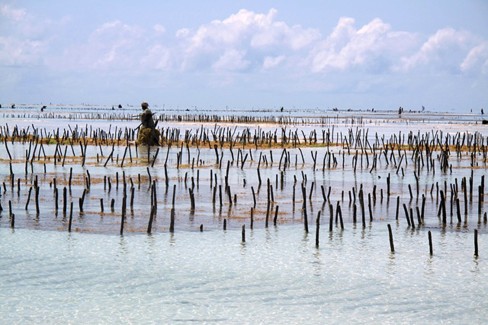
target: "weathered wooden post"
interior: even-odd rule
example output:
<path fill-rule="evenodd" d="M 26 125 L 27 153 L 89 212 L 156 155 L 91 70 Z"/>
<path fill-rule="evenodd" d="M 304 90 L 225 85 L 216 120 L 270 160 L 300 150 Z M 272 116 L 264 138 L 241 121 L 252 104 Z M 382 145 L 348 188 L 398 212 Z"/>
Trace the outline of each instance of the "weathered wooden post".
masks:
<path fill-rule="evenodd" d="M 428 236 L 429 246 L 429 250 L 431 257 L 433 254 L 433 249 L 432 240 L 432 236 L 431 231 L 428 231 Z"/>
<path fill-rule="evenodd" d="M 36 185 L 35 188 L 35 198 L 36 210 L 36 214 L 38 217 L 40 213 L 39 200 L 39 193 L 40 189 L 39 186 Z"/>
<path fill-rule="evenodd" d="M 29 189 L 28 196 L 25 207 L 25 210 L 28 210 L 28 206 L 29 204 L 32 191 L 32 185 Z"/>
<path fill-rule="evenodd" d="M 151 234 L 152 230 L 152 225 L 153 221 L 156 211 L 156 207 L 154 204 L 151 208 L 150 216 L 148 225 L 147 232 L 149 234 Z"/>
<path fill-rule="evenodd" d="M 315 242 L 316 248 L 319 248 L 319 240 L 320 224 L 320 219 L 321 211 L 318 211 L 318 214 L 316 220 L 316 235 Z"/>
<path fill-rule="evenodd" d="M 306 189 L 304 185 L 302 183 L 303 206 L 304 224 L 304 228 L 306 233 L 308 233 L 309 232 L 308 225 L 307 209 L 306 198 Z"/>
<path fill-rule="evenodd" d="M 273 221 L 274 222 L 274 226 L 277 226 L 277 219 L 278 215 L 279 207 L 277 204 L 275 211 L 275 215 Z"/>
<path fill-rule="evenodd" d="M 395 252 L 393 238 L 391 227 L 391 225 L 389 224 L 387 225 L 388 229 L 389 237 L 390 247 L 391 253 L 394 253 Z"/>
<path fill-rule="evenodd" d="M 65 217 L 67 210 L 67 188 L 65 187 L 63 187 L 63 214 Z"/>
<path fill-rule="evenodd" d="M 474 255 L 477 259 L 479 255 L 478 254 L 478 231 L 476 228 L 474 231 Z"/>
<path fill-rule="evenodd" d="M 170 224 L 169 231 L 172 233 L 174 233 L 175 215 L 175 202 L 176 188 L 176 184 L 174 184 L 173 188 L 172 205 L 170 216 Z"/>
<path fill-rule="evenodd" d="M 68 231 L 71 232 L 72 225 L 73 211 L 73 202 L 71 202 L 70 205 L 70 211 L 69 220 Z"/>

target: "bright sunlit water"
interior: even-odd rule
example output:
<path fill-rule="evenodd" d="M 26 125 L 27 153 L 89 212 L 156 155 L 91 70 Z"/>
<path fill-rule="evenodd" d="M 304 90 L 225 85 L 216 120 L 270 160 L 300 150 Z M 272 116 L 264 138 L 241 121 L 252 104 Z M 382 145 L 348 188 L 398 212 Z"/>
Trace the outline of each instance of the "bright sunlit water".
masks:
<path fill-rule="evenodd" d="M 479 237 L 480 257 L 474 258 L 473 231 L 460 232 L 433 230 L 434 256 L 429 255 L 427 228 L 414 231 L 392 224 L 396 253 L 391 255 L 386 224 L 377 222 L 364 230 L 360 227 L 329 233 L 326 226 L 320 229 L 320 248 L 315 248 L 315 225 L 307 237 L 300 225 L 246 231 L 246 243 L 241 243 L 241 231 L 235 230 L 225 231 L 161 233 L 152 236 L 142 235 L 116 236 L 0 228 L 0 324 L 104 323 L 108 324 L 169 323 L 367 324 L 480 324 L 488 321 L 488 265 L 485 257 L 488 252 L 488 245 L 483 235 Z"/>
<path fill-rule="evenodd" d="M 258 206 L 256 230 L 249 230 L 249 219 L 229 219 L 228 231 L 222 231 L 221 218 L 227 214 L 213 212 L 210 205 L 209 168 L 215 168 L 212 149 L 201 148 L 201 158 L 207 162 L 201 169 L 201 187 L 195 190 L 199 203 L 195 223 L 189 217 L 186 187 L 182 180 L 186 172 L 196 177 L 193 168 L 170 170 L 171 183 L 179 185 L 177 213 L 178 221 L 175 234 L 168 233 L 168 208 L 171 192 L 165 193 L 163 180 L 158 183 L 158 194 L 162 200 L 153 235 L 144 234 L 147 221 L 148 186 L 137 191 L 138 207 L 127 221 L 140 220 L 137 231 L 117 237 L 120 219 L 99 213 L 99 198 L 113 198 L 118 190 L 107 194 L 101 182 L 95 183 L 87 198 L 84 217 L 75 212 L 74 227 L 86 231 L 83 222 L 102 233 L 67 232 L 64 218 L 55 215 L 49 182 L 55 177 L 66 179 L 70 167 L 80 176 L 86 172 L 78 163 L 35 165 L 27 176 L 38 175 L 42 192 L 49 199 L 41 200 L 42 214 L 37 218 L 24 208 L 28 188 L 24 180 L 24 159 L 28 144 L 9 144 L 14 162 L 0 165 L 0 175 L 7 184 L 10 169 L 23 180 L 21 193 L 10 190 L 2 192 L 3 213 L 0 217 L 0 324 L 176 324 L 180 323 L 265 324 L 484 324 L 488 322 L 488 255 L 487 226 L 476 213 L 477 200 L 470 202 L 467 224 L 441 226 L 436 213 L 436 199 L 428 192 L 434 181 L 454 183 L 454 178 L 470 177 L 469 158 L 451 159 L 455 173 L 433 175 L 424 171 L 420 180 L 421 193 L 427 196 L 426 223 L 415 229 L 406 226 L 404 219 L 394 220 L 395 203 L 375 206 L 375 222 L 366 225 L 351 224 L 351 206 L 347 207 L 347 191 L 361 183 L 384 189 L 387 175 L 392 175 L 392 195 L 401 197 L 412 208 L 419 200 L 408 201 L 407 183 L 413 183 L 413 174 L 407 170 L 405 177 L 392 166 L 381 165 L 372 173 L 366 169 L 353 175 L 343 170 L 311 171 L 311 154 L 314 149 L 304 148 L 306 166 L 288 170 L 287 181 L 292 184 L 293 175 L 301 179 L 303 169 L 311 182 L 316 181 L 315 202 L 310 208 L 310 234 L 305 234 L 298 211 L 296 224 L 282 224 L 265 229 L 263 223 L 264 206 Z M 405 120 L 393 112 L 360 114 L 364 117 L 360 125 L 350 125 L 358 112 L 327 112 L 327 116 L 341 116 L 334 125 L 286 125 L 287 130 L 299 127 L 307 132 L 313 129 L 332 128 L 336 135 L 351 129 L 367 127 L 372 140 L 377 132 L 387 140 L 392 136 L 412 132 L 479 133 L 486 137 L 488 131 L 477 114 L 412 113 Z M 2 128 L 17 126 L 21 129 L 38 127 L 48 133 L 56 129 L 79 128 L 136 128 L 139 120 L 82 118 L 85 113 L 113 114 L 111 108 L 50 107 L 40 115 L 38 106 L 2 111 Z M 328 218 L 322 214 L 319 249 L 315 244 L 315 217 L 321 209 L 318 185 L 332 186 L 332 203 L 341 200 L 340 191 L 346 190 L 343 206 L 346 225 L 342 232 L 336 225 L 331 234 L 328 230 Z M 249 167 L 232 174 L 229 180 L 239 198 L 233 209 L 245 209 L 246 213 L 233 213 L 247 218 L 252 200 L 249 188 L 256 185 L 256 163 L 249 159 Z M 94 179 L 115 175 L 117 162 L 106 167 L 94 161 L 98 148 L 89 148 L 88 166 Z M 273 116 L 279 115 L 302 116 L 304 111 L 202 111 L 197 114 Z M 282 210 L 291 210 L 291 184 L 283 191 L 275 191 Z M 166 150 L 160 154 L 152 171 L 153 178 L 164 179 L 163 166 Z M 162 122 L 158 126 L 197 130 L 201 124 Z M 472 170 L 476 186 L 487 168 L 485 163 Z M 10 200 L 17 218 L 15 229 L 11 229 L 7 209 Z M 125 168 L 128 175 L 145 174 L 147 165 Z M 395 253 L 390 252 L 387 223 L 392 224 Z M 474 256 L 474 228 L 479 230 L 479 257 Z M 186 111 L 154 108 L 158 114 L 186 114 Z M 262 167 L 263 179 L 274 179 L 275 171 Z M 325 112 L 312 110 L 304 112 L 307 117 L 320 118 Z M 434 255 L 429 255 L 428 230 L 432 232 Z M 73 199 L 80 198 L 83 183 L 73 188 Z M 126 116 L 139 113 L 139 108 L 133 107 L 119 114 Z M 262 130 L 281 130 L 278 124 L 263 125 Z M 173 149 L 167 161 L 174 166 L 177 152 Z M 240 227 L 246 223 L 246 242 L 242 242 Z M 257 200 L 264 205 L 266 194 L 263 189 Z M 2 144 L 0 158 L 7 162 L 7 155 Z M 220 169 L 217 179 L 221 184 L 225 173 Z M 51 156 L 55 146 L 45 145 L 46 150 Z M 351 169 L 351 157 L 347 155 L 346 168 Z M 116 155 L 121 157 L 123 148 L 116 147 Z M 205 222 L 204 232 L 194 231 Z M 253 126 L 239 125 L 239 131 Z M 206 124 L 205 128 L 214 129 L 214 124 Z M 242 185 L 244 178 L 249 182 L 246 188 Z M 295 148 L 292 158 L 300 156 Z"/>

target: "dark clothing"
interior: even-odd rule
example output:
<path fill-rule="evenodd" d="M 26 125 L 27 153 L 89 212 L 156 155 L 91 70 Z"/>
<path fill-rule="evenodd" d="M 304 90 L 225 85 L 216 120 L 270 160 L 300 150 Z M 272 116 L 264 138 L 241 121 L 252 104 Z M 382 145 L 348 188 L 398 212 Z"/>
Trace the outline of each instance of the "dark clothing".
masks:
<path fill-rule="evenodd" d="M 142 128 L 149 128 L 153 129 L 155 128 L 155 124 L 152 115 L 153 115 L 150 109 L 145 109 L 141 115 L 141 124 Z"/>

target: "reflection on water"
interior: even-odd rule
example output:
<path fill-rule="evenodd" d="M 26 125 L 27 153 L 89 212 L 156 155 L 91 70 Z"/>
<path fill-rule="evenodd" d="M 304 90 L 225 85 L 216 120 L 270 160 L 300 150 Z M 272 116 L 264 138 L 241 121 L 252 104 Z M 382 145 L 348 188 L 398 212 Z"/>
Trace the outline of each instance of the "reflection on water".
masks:
<path fill-rule="evenodd" d="M 419 176 L 420 193 L 426 197 L 427 213 L 423 227 L 406 227 L 402 209 L 399 220 L 395 220 L 396 196 L 412 210 L 420 205 L 421 197 L 409 197 L 408 185 L 415 184 L 416 174 L 407 169 L 400 173 L 392 164 L 381 165 L 373 171 L 362 166 L 353 174 L 351 155 L 342 156 L 344 148 L 331 148 L 345 168 L 313 168 L 311 157 L 319 151 L 319 161 L 326 157 L 324 148 L 289 149 L 291 164 L 284 175 L 286 185 L 279 187 L 277 158 L 281 149 L 274 149 L 275 162 L 273 166 L 271 150 L 256 150 L 244 168 L 233 168 L 228 180 L 238 201 L 228 205 L 225 195 L 223 205 L 212 204 L 210 175 L 214 168 L 216 185 L 224 182 L 225 173 L 214 165 L 215 155 L 213 148 L 191 148 L 188 152 L 206 162 L 194 167 L 176 165 L 178 149 L 160 153 L 150 170 L 144 157 L 156 154 L 140 147 L 142 162 L 120 166 L 119 157 L 123 155 L 124 147 L 114 147 L 114 162 L 106 166 L 92 158 L 110 151 L 110 146 L 88 147 L 87 166 L 81 166 L 74 156 L 69 156 L 66 166 L 51 163 L 33 165 L 27 173 L 24 162 L 28 144 L 18 143 L 10 148 L 14 159 L 11 170 L 23 183 L 20 194 L 14 187 L 2 192 L 4 208 L 11 200 L 19 229 L 11 231 L 7 210 L 0 214 L 0 323 L 173 323 L 177 322 L 266 323 L 372 323 L 485 323 L 488 319 L 488 303 L 482 298 L 488 287 L 485 256 L 488 246 L 484 239 L 487 225 L 476 218 L 477 197 L 470 203 L 462 224 L 455 223 L 452 208 L 446 225 L 442 226 L 437 213 L 439 195 L 431 190 L 434 184 L 458 184 L 458 178 L 471 176 L 470 157 L 452 158 L 454 173 L 436 174 L 424 170 Z M 458 132 L 488 132 L 473 122 L 474 116 L 464 116 L 459 122 L 434 114 L 427 116 L 429 122 L 393 118 L 391 112 L 380 116 L 388 121 L 363 121 L 361 125 L 373 125 L 369 136 L 372 140 L 376 131 L 389 137 L 393 134 L 442 130 Z M 86 197 L 85 210 L 75 212 L 75 232 L 67 233 L 67 214 L 55 213 L 51 182 L 66 185 L 70 168 L 74 169 L 76 183 L 68 197 L 76 203 L 85 189 L 84 178 L 90 170 L 93 183 Z M 359 206 L 357 210 L 357 224 L 352 221 L 353 208 L 349 199 L 352 187 L 364 186 L 367 194 L 377 185 L 379 191 L 385 189 L 386 178 L 391 175 L 392 202 L 373 202 L 374 222 L 367 220 L 363 226 Z M 79 230 L 116 234 L 119 228 L 122 186 L 116 185 L 117 171 L 124 171 L 135 183 L 136 206 L 128 212 L 126 236 L 82 234 Z M 267 189 L 257 186 L 257 156 L 270 157 L 271 164 L 260 162 L 263 181 L 271 180 L 280 213 L 277 226 L 272 226 L 273 212 L 270 216 L 270 228 L 264 228 Z M 294 179 L 304 183 L 310 194 L 312 181 L 316 187 L 307 204 L 310 234 L 304 232 L 300 186 L 296 187 L 297 202 L 291 203 Z M 38 215 L 24 208 L 28 189 L 35 174 L 39 175 L 42 214 Z M 329 232 L 329 209 L 322 197 L 320 186 L 332 191 L 327 203 L 341 203 L 346 230 L 341 230 L 336 220 Z M 147 176 L 149 170 L 156 181 L 159 204 L 152 235 L 145 235 L 149 213 L 151 184 Z M 168 233 L 169 219 L 173 190 L 164 184 L 166 177 L 162 167 L 168 157 L 170 184 L 176 184 L 176 233 Z M 189 179 L 200 177 L 194 189 L 198 204 L 195 211 L 190 211 L 188 201 Z M 251 185 L 256 190 L 255 231 L 248 228 L 252 203 Z M 473 233 L 475 228 L 480 230 L 479 247 L 480 257 L 473 257 Z M 319 248 L 315 244 L 315 215 L 322 213 Z M 396 253 L 390 252 L 386 223 L 392 224 Z M 2 182 L 9 184 L 10 164 L 0 164 Z M 473 169 L 475 188 L 486 169 L 486 165 Z M 56 120 L 43 120 L 45 133 L 58 127 Z M 430 257 L 427 236 L 428 229 L 432 231 L 434 255 Z M 21 127 L 32 125 L 32 119 L 8 120 Z M 352 125 L 337 125 L 334 132 L 346 134 Z M 110 122 L 110 127 L 126 127 L 130 120 Z M 44 145 L 48 156 L 53 156 L 57 145 Z M 104 176 L 110 177 L 114 188 L 105 189 Z M 241 242 L 241 227 L 246 223 L 246 243 Z M 93 121 L 93 127 L 107 128 L 107 122 Z M 301 127 L 307 132 L 319 126 L 305 123 Z M 351 113 L 340 112 L 342 120 L 355 116 Z M 310 117 L 320 117 L 323 112 L 309 111 Z M 109 208 L 110 198 L 115 200 L 116 212 Z M 105 199 L 106 209 L 100 212 L 100 199 Z M 225 218 L 228 226 L 226 231 L 221 230 Z M 194 128 L 195 124 L 187 123 L 182 128 Z M 270 123 L 263 130 L 278 128 Z M 138 175 L 143 175 L 142 184 L 138 184 Z M 197 231 L 204 223 L 204 232 Z M 363 117 L 373 118 L 372 112 Z"/>
<path fill-rule="evenodd" d="M 144 235 L 114 236 L 27 230 L 0 229 L 0 323 L 172 323 L 176 322 L 269 323 L 371 323 L 482 323 L 488 319 L 488 304 L 481 293 L 488 291 L 488 265 L 483 257 L 488 250 L 487 240 L 480 236 L 480 258 L 473 259 L 473 233 L 442 233 L 433 230 L 434 256 L 429 256 L 427 230 L 405 233 L 402 228 L 394 227 L 395 253 L 390 253 L 387 228 L 383 223 L 371 227 L 337 231 L 332 234 L 322 229 L 320 247 L 316 249 L 314 230 L 306 236 L 301 225 L 247 231 L 246 244 L 241 243 L 241 232 L 236 230 Z"/>

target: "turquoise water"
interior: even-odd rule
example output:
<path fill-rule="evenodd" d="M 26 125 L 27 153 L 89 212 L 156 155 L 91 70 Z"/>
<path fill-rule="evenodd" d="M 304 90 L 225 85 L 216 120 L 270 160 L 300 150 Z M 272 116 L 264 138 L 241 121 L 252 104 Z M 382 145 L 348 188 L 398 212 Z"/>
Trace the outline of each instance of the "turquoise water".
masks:
<path fill-rule="evenodd" d="M 386 223 L 373 223 L 365 229 L 350 227 L 344 231 L 328 232 L 324 219 L 320 234 L 320 248 L 315 248 L 315 225 L 307 236 L 300 225 L 246 231 L 246 243 L 241 243 L 241 232 L 237 230 L 219 231 L 160 233 L 151 236 L 141 235 L 118 236 L 0 228 L 0 324 L 102 323 L 109 324 L 165 323 L 334 324 L 438 324 L 485 323 L 488 319 L 488 303 L 485 298 L 488 291 L 488 242 L 482 234 L 479 238 L 480 257 L 474 258 L 473 230 L 457 231 L 432 229 L 434 255 L 430 256 L 426 229 L 412 231 L 401 225 L 392 224 L 396 253 L 390 253 Z"/>
<path fill-rule="evenodd" d="M 101 148 L 90 147 L 86 167 L 68 157 L 66 166 L 36 163 L 28 173 L 24 172 L 27 144 L 9 144 L 13 158 L 12 169 L 21 186 L 20 192 L 10 186 L 9 165 L 3 143 L 0 149 L 0 179 L 6 186 L 2 192 L 3 212 L 0 216 L 0 324 L 136 324 L 140 323 L 305 324 L 480 324 L 488 322 L 488 262 L 487 225 L 477 213 L 476 189 L 487 167 L 480 155 L 473 171 L 475 195 L 462 224 L 452 224 L 455 214 L 451 213 L 444 229 L 437 215 L 437 196 L 429 194 L 432 184 L 454 184 L 471 173 L 469 156 L 452 157 L 453 173 L 433 173 L 423 170 L 419 182 L 420 191 L 427 199 L 425 224 L 415 229 L 407 227 L 402 210 L 399 224 L 394 219 L 396 195 L 410 208 L 418 206 L 420 200 L 409 198 L 407 184 L 414 184 L 413 171 L 406 168 L 404 177 L 394 166 L 380 163 L 377 170 L 362 169 L 356 174 L 351 173 L 351 156 L 347 154 L 345 168 L 313 170 L 311 154 L 319 150 L 318 162 L 322 162 L 324 150 L 304 148 L 304 164 L 293 164 L 286 171 L 284 188 L 275 191 L 281 214 L 277 227 L 264 228 L 267 188 L 258 191 L 254 231 L 249 229 L 249 209 L 252 203 L 251 186 L 257 187 L 257 160 L 261 153 L 270 157 L 270 150 L 253 150 L 254 160 L 249 158 L 243 169 L 233 164 L 228 181 L 238 198 L 237 203 L 217 210 L 211 205 L 210 168 L 217 176 L 219 185 L 224 183 L 226 162 L 231 159 L 229 152 L 225 152 L 223 169 L 216 169 L 213 148 L 190 149 L 192 157 L 198 156 L 205 161 L 195 170 L 188 165 L 175 169 L 178 148 L 173 148 L 168 157 L 170 190 L 166 191 L 163 166 L 167 151 L 164 147 L 150 171 L 157 186 L 159 209 L 153 227 L 154 235 L 145 235 L 149 212 L 148 180 L 144 179 L 142 188 L 137 187 L 135 212 L 129 212 L 125 236 L 119 236 L 121 190 L 106 191 L 101 180 L 104 175 L 114 179 L 116 171 L 125 172 L 136 181 L 138 174 L 146 175 L 147 164 L 120 168 L 117 160 L 103 167 L 109 148 L 103 147 L 105 154 L 99 163 L 94 158 Z M 457 117 L 436 115 L 424 122 L 414 118 L 391 120 L 397 114 L 387 114 L 363 125 L 370 128 L 370 138 L 377 131 L 388 139 L 392 134 L 412 132 L 479 132 L 485 137 L 488 129 L 477 121 L 475 116 Z M 374 184 L 386 191 L 386 177 L 391 174 L 392 198 L 373 207 L 374 220 L 363 229 L 361 223 L 354 225 L 351 220 L 352 209 L 347 195 L 353 186 L 363 185 L 368 193 Z M 49 132 L 58 127 L 66 129 L 68 124 L 98 127 L 137 125 L 137 121 L 79 120 L 64 119 L 61 127 L 58 119 L 28 115 L 37 108 L 26 108 L 24 115 L 6 116 L 10 126 L 29 127 L 33 124 Z M 74 232 L 68 234 L 65 216 L 55 214 L 51 184 L 54 178 L 65 187 L 71 166 L 79 179 L 68 199 L 75 203 Z M 310 234 L 304 234 L 299 197 L 296 210 L 290 207 L 294 176 L 300 182 L 304 176 L 316 186 L 310 202 L 309 218 Z M 344 232 L 335 225 L 332 234 L 328 230 L 328 212 L 319 189 L 320 185 L 331 186 L 331 203 L 341 201 L 345 223 Z M 29 211 L 25 209 L 26 197 L 35 175 L 39 176 L 41 214 L 36 217 L 32 201 Z M 200 185 L 195 191 L 198 203 L 195 214 L 189 213 L 188 191 L 185 177 L 196 177 L 200 169 Z M 84 187 L 83 178 L 89 168 L 94 184 L 87 196 L 84 214 L 77 210 L 77 203 Z M 263 181 L 270 179 L 274 185 L 281 150 L 274 150 L 275 164 L 261 163 Z M 176 184 L 176 231 L 173 235 L 168 232 L 171 189 Z M 322 211 L 319 249 L 315 247 L 315 216 Z M 390 253 L 386 223 L 392 224 L 396 253 Z M 479 257 L 474 256 L 474 228 L 479 230 Z M 15 230 L 10 229 L 9 200 L 16 218 Z M 434 255 L 430 257 L 427 232 L 432 231 Z M 337 125 L 334 132 L 348 132 L 352 125 Z M 199 124 L 177 124 L 180 129 L 198 129 Z M 290 148 L 292 161 L 300 161 L 300 152 Z M 242 243 L 240 227 L 246 222 L 246 242 Z M 116 199 L 116 212 L 108 210 L 108 200 Z M 100 213 L 100 198 L 106 199 L 106 212 Z M 222 231 L 222 219 L 228 216 L 228 231 Z M 115 147 L 115 157 L 123 156 L 124 147 Z M 312 124 L 297 126 L 308 130 L 322 127 Z M 46 145 L 47 154 L 52 156 L 55 146 Z M 343 117 L 355 116 L 355 112 L 340 112 Z M 278 125 L 266 125 L 265 130 L 279 129 Z M 312 117 L 320 117 L 322 112 L 307 112 Z M 204 233 L 197 232 L 200 224 L 204 225 Z M 331 148 L 339 156 L 340 148 Z M 160 125 L 174 127 L 172 122 Z"/>

